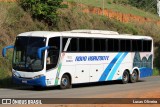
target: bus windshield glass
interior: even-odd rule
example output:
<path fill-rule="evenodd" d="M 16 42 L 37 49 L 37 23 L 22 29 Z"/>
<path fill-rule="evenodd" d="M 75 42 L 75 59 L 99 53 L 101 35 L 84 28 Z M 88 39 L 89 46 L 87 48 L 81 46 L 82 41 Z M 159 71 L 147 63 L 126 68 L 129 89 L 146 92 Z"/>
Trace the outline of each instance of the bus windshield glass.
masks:
<path fill-rule="evenodd" d="M 43 67 L 44 59 L 44 51 L 42 54 L 42 58 L 40 59 L 38 58 L 37 53 L 38 49 L 45 46 L 46 44 L 46 38 L 42 37 L 17 37 L 16 39 L 13 57 L 13 69 L 15 70 L 29 72 L 33 72 L 42 70 L 44 66 Z"/>

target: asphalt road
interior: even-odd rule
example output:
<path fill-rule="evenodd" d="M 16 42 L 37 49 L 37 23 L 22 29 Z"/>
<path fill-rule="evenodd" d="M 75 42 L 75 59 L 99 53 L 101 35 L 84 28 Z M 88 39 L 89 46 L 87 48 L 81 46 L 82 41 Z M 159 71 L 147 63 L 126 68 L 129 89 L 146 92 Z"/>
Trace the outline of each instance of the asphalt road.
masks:
<path fill-rule="evenodd" d="M 103 97 L 110 98 L 120 98 L 133 97 L 132 94 L 134 94 L 134 97 L 138 97 L 139 94 L 142 93 L 148 92 L 151 93 L 155 91 L 160 94 L 160 76 L 155 76 L 157 77 L 149 77 L 142 79 L 139 81 L 135 83 L 122 84 L 118 81 L 108 82 L 99 83 L 89 84 L 77 85 L 73 85 L 73 89 L 61 90 L 56 87 L 53 87 L 40 90 L 35 90 L 34 88 L 30 87 L 26 87 L 8 88 L 0 88 L 0 98 L 95 98 L 99 97 L 99 98 Z M 139 97 L 141 97 L 140 95 Z"/>

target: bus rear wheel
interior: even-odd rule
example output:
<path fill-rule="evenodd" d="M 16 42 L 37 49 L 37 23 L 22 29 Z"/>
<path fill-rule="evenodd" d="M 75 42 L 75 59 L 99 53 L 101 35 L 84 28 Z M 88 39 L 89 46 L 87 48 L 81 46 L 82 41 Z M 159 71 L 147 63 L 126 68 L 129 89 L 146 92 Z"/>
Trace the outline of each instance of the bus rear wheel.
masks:
<path fill-rule="evenodd" d="M 133 83 L 137 82 L 138 80 L 138 73 L 134 70 L 131 75 L 130 78 L 130 82 Z"/>
<path fill-rule="evenodd" d="M 61 79 L 60 88 L 63 89 L 67 89 L 71 88 L 71 83 L 70 79 L 68 75 L 64 74 Z"/>
<path fill-rule="evenodd" d="M 128 83 L 129 79 L 129 73 L 126 71 L 125 70 L 122 76 L 122 83 L 124 84 Z"/>

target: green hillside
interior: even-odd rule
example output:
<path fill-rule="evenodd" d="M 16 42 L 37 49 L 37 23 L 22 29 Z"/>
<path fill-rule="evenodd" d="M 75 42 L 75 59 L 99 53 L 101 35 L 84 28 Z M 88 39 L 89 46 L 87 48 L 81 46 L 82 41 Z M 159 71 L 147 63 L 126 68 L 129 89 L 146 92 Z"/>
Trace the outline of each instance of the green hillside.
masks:
<path fill-rule="evenodd" d="M 126 0 L 104 0 L 104 3 L 103 0 L 64 0 L 66 1 L 80 3 L 85 4 L 91 6 L 99 7 L 101 8 L 105 7 L 104 8 L 119 12 L 129 14 L 131 14 L 144 17 L 155 19 L 157 20 L 160 19 L 158 16 L 158 15 L 153 14 L 149 12 L 146 12 L 142 10 L 138 9 L 137 8 L 130 5 L 126 3 L 122 2 L 122 4 L 118 4 L 119 2 L 117 1 L 128 1 Z"/>
<path fill-rule="evenodd" d="M 17 3 L 5 3 L 0 2 L 0 53 L 4 46 L 11 45 L 9 44 L 14 44 L 14 42 L 16 35 L 23 32 L 39 30 L 61 31 L 76 29 L 97 29 L 110 30 L 117 31 L 120 33 L 126 33 L 140 35 L 148 35 L 153 37 L 155 42 L 155 60 L 154 64 L 155 70 L 155 74 L 157 75 L 160 61 L 157 59 L 160 59 L 160 35 L 159 30 L 160 32 L 160 27 L 152 23 L 146 23 L 142 24 L 134 23 L 122 23 L 118 21 L 109 19 L 107 17 L 95 15 L 96 14 L 90 14 L 82 13 L 80 8 L 79 7 L 75 7 L 70 9 L 61 9 L 58 11 L 59 15 L 59 21 L 57 22 L 57 26 L 53 27 L 49 26 L 44 22 L 41 22 L 35 19 L 33 19 L 29 13 L 24 11 Z M 8 52 L 8 58 L 2 58 L 2 56 L 0 56 L 0 87 L 6 87 L 13 86 L 11 82 L 11 66 L 12 50 Z"/>

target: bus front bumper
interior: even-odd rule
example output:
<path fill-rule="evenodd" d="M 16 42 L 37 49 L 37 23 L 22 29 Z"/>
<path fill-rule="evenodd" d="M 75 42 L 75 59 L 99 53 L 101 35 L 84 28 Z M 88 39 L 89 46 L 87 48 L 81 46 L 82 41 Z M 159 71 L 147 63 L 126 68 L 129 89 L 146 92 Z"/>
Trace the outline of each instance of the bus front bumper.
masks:
<path fill-rule="evenodd" d="M 24 84 L 34 86 L 39 86 L 46 87 L 46 82 L 45 84 L 46 77 L 44 76 L 38 77 L 40 78 L 31 79 L 21 78 L 14 76 L 12 76 L 12 79 L 14 83 L 19 84 Z"/>

